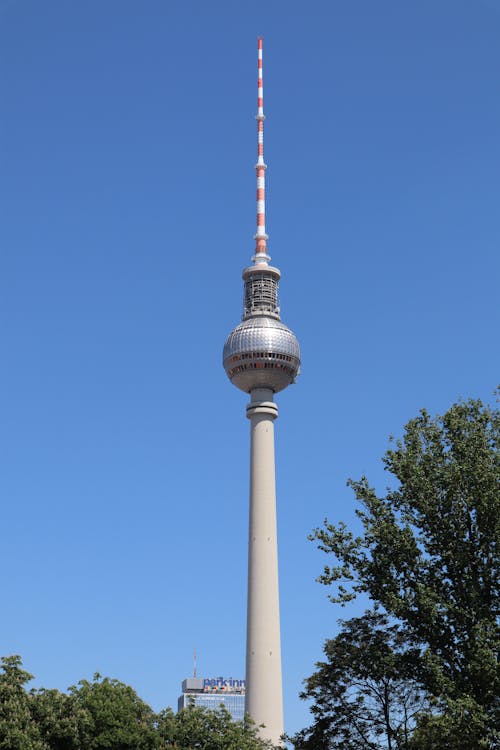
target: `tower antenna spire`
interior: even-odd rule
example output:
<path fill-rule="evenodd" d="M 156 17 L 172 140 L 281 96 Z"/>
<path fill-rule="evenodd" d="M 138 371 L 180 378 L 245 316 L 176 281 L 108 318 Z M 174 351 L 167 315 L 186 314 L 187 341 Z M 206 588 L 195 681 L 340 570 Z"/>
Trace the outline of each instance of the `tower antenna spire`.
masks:
<path fill-rule="evenodd" d="M 254 264 L 259 265 L 263 264 L 268 265 L 270 258 L 267 252 L 267 243 L 268 235 L 266 234 L 265 219 L 265 173 L 267 166 L 264 161 L 264 123 L 265 117 L 264 113 L 263 82 L 263 41 L 262 37 L 258 37 L 258 79 L 257 86 L 258 90 L 257 105 L 258 109 L 256 117 L 257 123 L 257 138 L 258 144 L 256 170 L 257 194 L 257 231 L 254 238 L 256 242 L 255 255 L 253 259 Z"/>

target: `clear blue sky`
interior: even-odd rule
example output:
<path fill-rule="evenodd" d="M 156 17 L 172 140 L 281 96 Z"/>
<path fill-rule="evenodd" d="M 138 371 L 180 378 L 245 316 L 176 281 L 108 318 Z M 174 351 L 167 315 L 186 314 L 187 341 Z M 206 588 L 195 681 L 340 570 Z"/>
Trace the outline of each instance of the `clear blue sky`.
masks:
<path fill-rule="evenodd" d="M 500 3 L 496 0 L 374 0 L 251 3 L 149 0 L 0 0 L 0 214 L 1 584 L 0 653 L 20 653 L 39 684 L 62 689 L 96 671 L 127 681 L 156 708 L 175 704 L 181 680 L 191 673 L 195 645 L 200 675 L 243 677 L 249 446 L 245 396 L 230 385 L 221 367 L 221 345 L 241 316 L 241 271 L 253 253 L 256 132 L 256 36 L 264 35 L 268 227 L 272 260 L 282 270 L 281 297 L 283 319 L 300 337 L 304 368 L 298 384 L 278 396 L 277 463 L 286 726 L 290 732 L 307 724 L 307 707 L 297 699 L 302 679 L 311 673 L 326 638 L 336 633 L 336 619 L 359 611 L 338 611 L 315 580 L 324 561 L 306 535 L 327 516 L 352 522 L 354 502 L 345 480 L 365 473 L 381 491 L 387 481 L 379 462 L 389 440 L 423 406 L 440 413 L 461 396 L 490 399 L 499 378 L 500 176 Z"/>

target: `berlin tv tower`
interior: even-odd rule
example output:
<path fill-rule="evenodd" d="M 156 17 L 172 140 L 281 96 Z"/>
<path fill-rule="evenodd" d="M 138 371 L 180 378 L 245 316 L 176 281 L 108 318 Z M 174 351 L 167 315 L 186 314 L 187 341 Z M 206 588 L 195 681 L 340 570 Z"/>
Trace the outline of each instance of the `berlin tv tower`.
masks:
<path fill-rule="evenodd" d="M 244 293 L 242 322 L 228 335 L 223 352 L 223 365 L 233 385 L 250 394 L 250 401 L 246 408 L 251 434 L 247 622 L 246 665 L 246 711 L 258 726 L 263 725 L 260 735 L 278 745 L 283 731 L 283 713 L 278 575 L 274 447 L 274 421 L 279 414 L 273 396 L 294 381 L 300 370 L 300 350 L 296 335 L 281 322 L 278 295 L 279 270 L 269 264 L 265 223 L 265 188 L 263 87 L 262 40 L 258 38 L 258 111 L 257 115 L 258 155 L 256 167 L 257 183 L 257 219 L 256 246 L 251 265 L 243 271 Z"/>

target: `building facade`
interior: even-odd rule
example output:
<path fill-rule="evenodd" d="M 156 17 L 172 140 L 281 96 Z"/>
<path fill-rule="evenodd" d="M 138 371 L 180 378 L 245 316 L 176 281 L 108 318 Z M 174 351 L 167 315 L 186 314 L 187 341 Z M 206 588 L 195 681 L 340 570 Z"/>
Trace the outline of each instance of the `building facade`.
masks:
<path fill-rule="evenodd" d="M 224 706 L 235 721 L 243 720 L 245 713 L 245 697 L 246 685 L 245 680 L 239 680 L 231 678 L 227 679 L 222 677 L 214 678 L 205 678 L 191 677 L 182 681 L 182 693 L 178 700 L 178 711 L 193 706 L 214 710 Z"/>

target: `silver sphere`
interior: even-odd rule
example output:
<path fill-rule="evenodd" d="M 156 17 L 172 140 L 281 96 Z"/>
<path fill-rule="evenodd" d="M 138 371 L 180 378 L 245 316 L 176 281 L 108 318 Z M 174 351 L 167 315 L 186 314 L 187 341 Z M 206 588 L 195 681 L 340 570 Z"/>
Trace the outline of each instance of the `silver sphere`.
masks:
<path fill-rule="evenodd" d="M 293 332 L 278 319 L 262 315 L 258 315 L 243 320 L 229 335 L 224 346 L 223 355 L 223 365 L 230 380 L 237 387 L 246 392 L 250 392 L 256 388 L 268 388 L 278 393 L 294 381 L 300 370 L 300 350 L 298 341 Z"/>

